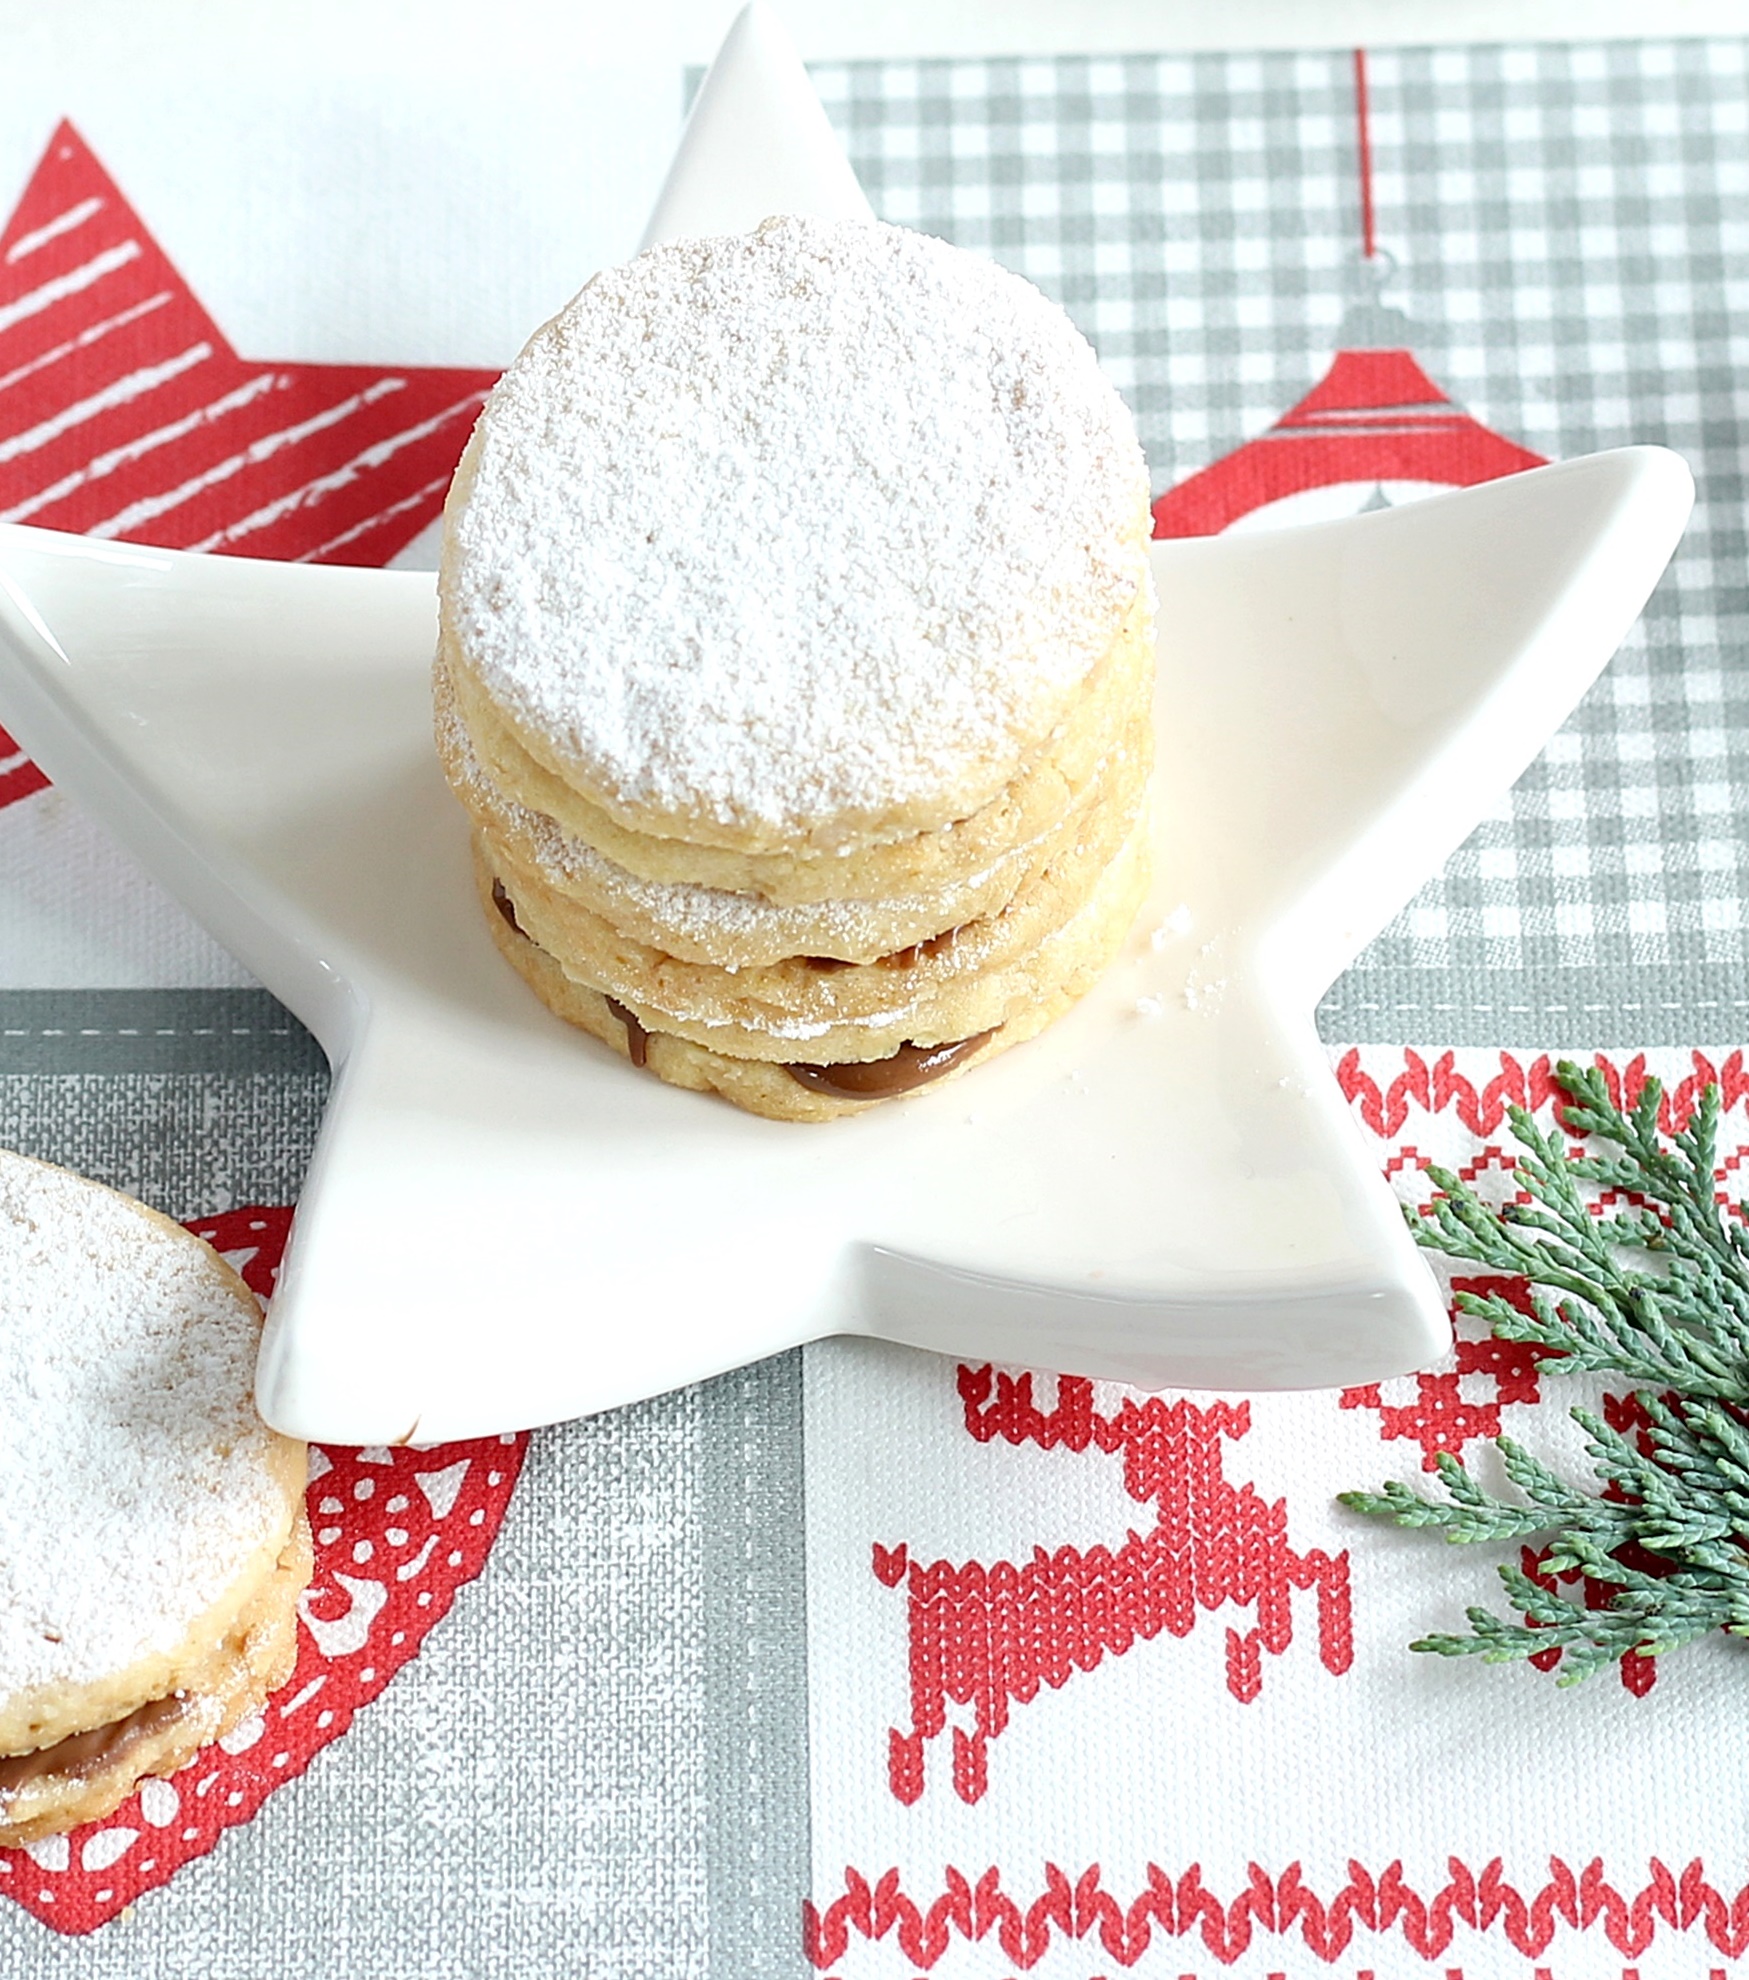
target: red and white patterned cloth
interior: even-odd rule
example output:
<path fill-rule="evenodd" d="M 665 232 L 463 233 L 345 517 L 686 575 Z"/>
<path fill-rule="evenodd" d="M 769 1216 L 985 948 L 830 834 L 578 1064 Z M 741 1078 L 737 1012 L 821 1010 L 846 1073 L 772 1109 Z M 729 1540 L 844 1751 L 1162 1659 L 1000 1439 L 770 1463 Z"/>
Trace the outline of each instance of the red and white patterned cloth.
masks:
<path fill-rule="evenodd" d="M 808 1568 L 814 1885 L 806 1947 L 814 1968 L 846 1980 L 1034 1974 L 1044 1980 L 1430 1972 L 1486 1980 L 1578 1973 L 1702 1980 L 1749 1949 L 1743 1647 L 1718 1638 L 1656 1667 L 1639 1657 L 1571 1692 L 1543 1670 L 1410 1655 L 1412 1637 L 1460 1626 L 1468 1603 L 1501 1604 L 1492 1549 L 1455 1549 L 1345 1513 L 1335 1494 L 1392 1477 L 1419 1480 L 1442 1449 L 1492 1473 L 1487 1439 L 1505 1429 L 1576 1480 L 1591 1478 L 1565 1405 L 1583 1401 L 1630 1421 L 1605 1383 L 1551 1375 L 1533 1351 L 1485 1341 L 1467 1321 L 1452 1355 L 1435 1371 L 1343 1392 L 1241 1397 L 1141 1393 L 838 1341 L 807 1351 L 808 1464 L 831 1488 L 809 1491 Z M 1366 1047 L 1338 1055 L 1343 1089 L 1405 1202 L 1425 1201 L 1429 1160 L 1503 1197 L 1514 1194 L 1508 1101 L 1551 1123 L 1551 1055 Z M 1720 1193 L 1737 1192 L 1749 1141 L 1749 1074 L 1744 1057 L 1655 1052 L 1598 1061 L 1630 1100 L 1649 1072 L 1666 1082 L 1666 1125 L 1681 1122 L 1703 1082 L 1724 1088 Z"/>

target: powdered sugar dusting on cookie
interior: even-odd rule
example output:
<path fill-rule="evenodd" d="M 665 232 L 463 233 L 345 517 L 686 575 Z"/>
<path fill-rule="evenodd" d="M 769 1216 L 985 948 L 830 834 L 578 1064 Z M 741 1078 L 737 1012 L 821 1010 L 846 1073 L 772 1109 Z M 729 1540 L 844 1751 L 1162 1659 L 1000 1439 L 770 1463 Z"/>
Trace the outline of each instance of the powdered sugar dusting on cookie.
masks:
<path fill-rule="evenodd" d="M 268 1466 L 273 1440 L 250 1401 L 260 1324 L 253 1305 L 217 1270 L 202 1246 L 114 1193 L 50 1166 L 0 1151 L 0 1700 L 48 1686 L 94 1683 L 179 1644 L 194 1621 L 223 1597 L 255 1555 L 283 1537 L 287 1514 L 284 1490 Z"/>
<path fill-rule="evenodd" d="M 1066 315 L 1016 275 L 928 236 L 879 224 L 775 219 L 749 235 L 673 243 L 600 275 L 527 347 L 491 395 L 449 524 L 441 589 L 449 634 L 485 688 L 568 776 L 605 806 L 741 830 L 846 842 L 893 816 L 930 828 L 987 802 L 1050 731 L 1116 632 L 1140 579 L 1136 539 L 1148 493 L 1130 417 Z"/>

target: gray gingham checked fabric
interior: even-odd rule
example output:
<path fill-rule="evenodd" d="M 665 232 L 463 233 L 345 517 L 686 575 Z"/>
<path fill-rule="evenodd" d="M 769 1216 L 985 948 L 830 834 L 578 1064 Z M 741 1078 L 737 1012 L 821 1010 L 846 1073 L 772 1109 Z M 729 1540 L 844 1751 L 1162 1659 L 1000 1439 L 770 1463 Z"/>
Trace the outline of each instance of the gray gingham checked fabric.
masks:
<path fill-rule="evenodd" d="M 1749 1011 L 1744 889 L 1749 850 L 1749 696 L 1743 359 L 1749 355 L 1749 48 L 1735 41 L 1375 52 L 1368 63 L 1377 240 L 1397 267 L 1382 299 L 1406 313 L 1409 344 L 1430 374 L 1483 423 L 1550 459 L 1637 441 L 1674 446 L 1697 472 L 1700 504 L 1672 572 L 1604 679 L 1511 795 L 1338 986 L 1322 1015 L 1326 1034 L 1345 1038 L 1700 1042 L 1741 1037 Z M 993 253 L 1063 301 L 1136 411 L 1157 493 L 1239 446 L 1297 401 L 1324 372 L 1359 289 L 1360 185 L 1353 59 L 1338 53 L 844 64 L 813 75 L 881 216 Z"/>

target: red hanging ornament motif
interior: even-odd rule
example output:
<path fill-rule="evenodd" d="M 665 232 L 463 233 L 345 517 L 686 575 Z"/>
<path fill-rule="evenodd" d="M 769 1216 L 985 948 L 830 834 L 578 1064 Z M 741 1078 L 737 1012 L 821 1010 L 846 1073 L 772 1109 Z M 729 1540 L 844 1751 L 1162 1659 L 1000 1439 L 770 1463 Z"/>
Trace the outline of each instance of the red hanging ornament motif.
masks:
<path fill-rule="evenodd" d="M 1545 463 L 1543 457 L 1484 426 L 1456 404 L 1429 376 L 1410 349 L 1410 319 L 1379 299 L 1396 265 L 1376 241 L 1365 53 L 1355 51 L 1355 71 L 1364 295 L 1345 316 L 1335 356 L 1321 381 L 1263 433 L 1164 492 L 1153 505 L 1155 538 L 1213 535 L 1241 523 L 1251 527 L 1316 520 L 1413 498 L 1439 488 L 1464 487 Z"/>

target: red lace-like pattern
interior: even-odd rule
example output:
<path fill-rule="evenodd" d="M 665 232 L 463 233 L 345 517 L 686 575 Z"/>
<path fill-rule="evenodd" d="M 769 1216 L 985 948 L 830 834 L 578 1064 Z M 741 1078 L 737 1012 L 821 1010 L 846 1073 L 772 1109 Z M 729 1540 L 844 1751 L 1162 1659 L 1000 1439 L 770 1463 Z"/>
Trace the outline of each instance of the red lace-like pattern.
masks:
<path fill-rule="evenodd" d="M 249 1821 L 272 1791 L 302 1772 L 415 1654 L 463 1585 L 483 1569 L 522 1465 L 527 1433 L 420 1449 L 312 1447 L 307 1507 L 316 1551 L 313 1578 L 301 1601 L 297 1662 L 291 1679 L 253 1716 L 168 1779 L 147 1779 L 111 1817 L 21 1849 L 0 1850 L 0 1896 L 10 1897 L 60 1933 L 89 1933 L 216 1845 L 226 1829 Z M 249 1206 L 189 1225 L 233 1263 L 258 1296 L 270 1293 L 292 1219 L 289 1206 Z"/>

